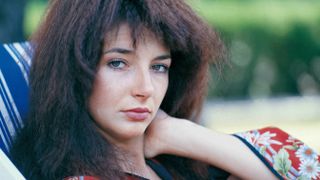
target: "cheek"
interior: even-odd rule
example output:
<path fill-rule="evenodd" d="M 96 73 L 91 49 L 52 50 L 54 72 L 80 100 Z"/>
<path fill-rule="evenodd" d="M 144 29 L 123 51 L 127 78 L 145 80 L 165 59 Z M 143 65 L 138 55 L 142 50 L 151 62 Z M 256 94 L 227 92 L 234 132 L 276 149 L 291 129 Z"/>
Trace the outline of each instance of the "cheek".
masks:
<path fill-rule="evenodd" d="M 109 98 L 113 96 L 110 96 L 110 90 L 112 90 L 106 82 L 106 81 L 105 77 L 100 75 L 101 74 L 97 74 L 96 78 L 94 83 L 92 92 L 89 98 L 89 104 L 90 112 L 91 112 L 93 116 L 97 114 L 102 109 L 108 108 L 110 100 L 112 100 Z"/>
<path fill-rule="evenodd" d="M 111 71 L 104 71 L 104 69 L 100 69 L 97 74 L 96 79 L 94 83 L 93 90 L 89 100 L 89 107 L 93 110 L 92 108 L 105 109 L 114 109 L 125 96 L 128 92 L 128 85 L 130 84 L 127 79 L 126 76 L 122 76 Z"/>
<path fill-rule="evenodd" d="M 168 77 L 166 77 L 168 76 L 164 77 L 160 79 L 158 79 L 157 83 L 155 85 L 155 93 L 158 95 L 156 96 L 158 101 L 160 101 L 160 103 L 161 103 L 166 93 L 168 86 Z"/>

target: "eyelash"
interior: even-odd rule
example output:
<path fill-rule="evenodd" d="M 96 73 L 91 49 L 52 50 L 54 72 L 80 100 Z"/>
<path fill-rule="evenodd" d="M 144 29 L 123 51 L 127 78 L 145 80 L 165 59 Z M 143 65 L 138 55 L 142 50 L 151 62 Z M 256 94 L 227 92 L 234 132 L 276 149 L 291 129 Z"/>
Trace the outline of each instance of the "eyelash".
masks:
<path fill-rule="evenodd" d="M 119 59 L 113 59 L 106 64 L 111 68 L 115 70 L 121 70 L 123 69 L 127 66 L 127 62 L 125 60 Z M 169 69 L 169 66 L 165 64 L 155 64 L 151 66 L 151 68 L 154 72 L 159 73 L 167 73 Z M 123 66 L 119 67 L 120 65 L 121 63 L 122 65 Z M 118 65 L 119 66 L 116 66 L 116 62 Z M 120 64 L 118 64 L 119 62 Z M 163 69 L 160 69 L 161 68 Z"/>
<path fill-rule="evenodd" d="M 112 59 L 111 61 L 106 64 L 111 68 L 116 70 L 120 70 L 124 68 L 127 64 L 124 60 L 120 59 Z M 115 63 L 122 63 L 123 65 L 123 67 L 117 67 L 116 68 Z"/>
<path fill-rule="evenodd" d="M 156 72 L 157 73 L 167 73 L 169 69 L 169 67 L 167 65 L 163 64 L 154 64 L 156 65 L 152 65 L 152 70 Z M 159 70 L 159 68 L 164 68 L 161 70 Z"/>

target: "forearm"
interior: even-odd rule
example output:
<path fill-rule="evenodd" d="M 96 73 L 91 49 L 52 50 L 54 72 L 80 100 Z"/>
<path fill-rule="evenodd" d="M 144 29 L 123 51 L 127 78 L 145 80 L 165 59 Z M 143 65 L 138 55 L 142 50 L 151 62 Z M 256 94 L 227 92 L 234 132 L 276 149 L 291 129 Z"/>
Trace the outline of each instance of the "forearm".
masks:
<path fill-rule="evenodd" d="M 271 179 L 275 179 L 275 177 L 256 155 L 255 156 L 249 148 L 234 136 L 216 132 L 185 120 L 175 120 L 168 129 L 167 143 L 164 149 L 164 153 L 172 154 L 202 161 L 225 170 L 243 179 L 254 179 L 258 178 Z"/>

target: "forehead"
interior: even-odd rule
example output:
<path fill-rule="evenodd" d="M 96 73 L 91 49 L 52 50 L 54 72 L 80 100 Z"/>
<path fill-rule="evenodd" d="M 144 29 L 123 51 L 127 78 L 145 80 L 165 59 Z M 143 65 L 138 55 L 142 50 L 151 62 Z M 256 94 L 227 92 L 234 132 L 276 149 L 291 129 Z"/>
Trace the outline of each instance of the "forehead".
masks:
<path fill-rule="evenodd" d="M 133 41 L 131 35 L 131 31 L 128 25 L 126 24 L 122 24 L 117 27 L 112 29 L 112 30 L 107 33 L 104 39 L 104 47 L 108 47 L 116 44 L 118 45 L 133 46 Z"/>
<path fill-rule="evenodd" d="M 151 43 L 155 43 L 157 44 L 167 51 L 169 50 L 165 44 L 164 43 L 161 37 L 157 37 L 155 34 L 145 27 L 139 28 L 134 31 L 132 31 L 132 30 L 127 23 L 123 23 L 118 26 L 114 28 L 106 34 L 106 35 L 104 39 L 104 49 L 113 46 L 128 47 L 126 48 L 135 49 L 140 44 L 142 44 L 147 45 Z"/>

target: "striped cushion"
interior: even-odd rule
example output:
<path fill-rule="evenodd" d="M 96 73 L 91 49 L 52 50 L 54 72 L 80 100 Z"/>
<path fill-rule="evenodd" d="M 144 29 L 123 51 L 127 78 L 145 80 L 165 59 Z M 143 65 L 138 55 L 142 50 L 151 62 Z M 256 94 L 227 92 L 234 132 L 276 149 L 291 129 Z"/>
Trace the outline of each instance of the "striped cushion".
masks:
<path fill-rule="evenodd" d="M 32 50 L 30 43 L 26 42 L 22 43 L 5 44 L 0 45 L 0 138 L 0 148 L 7 154 L 12 143 L 13 137 L 17 130 L 23 126 L 23 121 L 26 117 L 28 109 L 28 78 L 29 70 L 31 62 Z"/>

